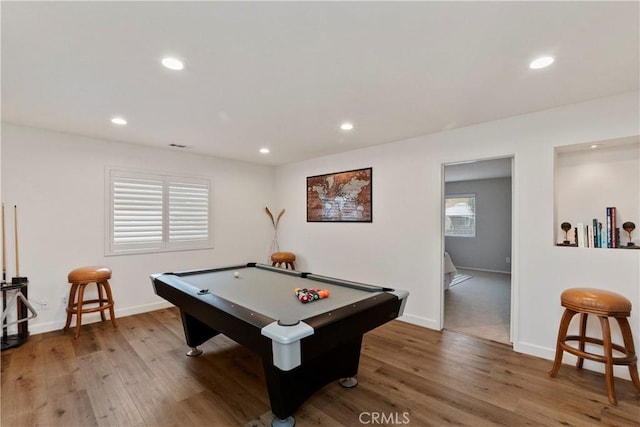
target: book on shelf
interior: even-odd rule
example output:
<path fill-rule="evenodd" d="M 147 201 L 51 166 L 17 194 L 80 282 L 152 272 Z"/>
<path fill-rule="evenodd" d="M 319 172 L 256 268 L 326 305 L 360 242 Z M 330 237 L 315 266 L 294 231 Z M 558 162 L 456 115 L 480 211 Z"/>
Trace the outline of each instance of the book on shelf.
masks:
<path fill-rule="evenodd" d="M 607 248 L 618 248 L 618 238 L 616 234 L 616 217 L 617 211 L 616 207 L 607 207 L 606 210 L 607 237 Z"/>
<path fill-rule="evenodd" d="M 577 223 L 576 226 L 576 242 L 578 247 L 585 247 L 585 237 L 584 239 L 585 233 L 585 228 L 583 223 Z"/>
<path fill-rule="evenodd" d="M 595 248 L 601 248 L 602 246 L 602 224 L 598 219 L 594 218 L 593 221 L 593 236 L 592 240 L 594 249 Z"/>

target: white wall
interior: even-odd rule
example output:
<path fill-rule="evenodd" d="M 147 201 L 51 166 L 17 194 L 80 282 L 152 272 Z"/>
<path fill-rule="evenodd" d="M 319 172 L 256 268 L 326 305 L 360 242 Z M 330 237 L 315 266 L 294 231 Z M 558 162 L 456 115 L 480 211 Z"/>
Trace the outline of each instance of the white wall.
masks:
<path fill-rule="evenodd" d="M 554 147 L 638 135 L 640 131 L 639 92 L 633 92 L 612 97 L 453 130 L 279 167 L 276 178 L 280 206 L 287 209 L 288 216 L 279 232 L 281 248 L 296 252 L 300 269 L 349 279 L 383 284 L 409 290 L 410 294 L 403 320 L 436 329 L 442 328 L 442 230 L 443 164 L 474 159 L 514 156 L 514 208 L 512 269 L 513 293 L 512 339 L 515 351 L 552 359 L 562 307 L 559 302 L 561 290 L 575 286 L 591 286 L 609 289 L 626 295 L 634 304 L 631 321 L 634 337 L 640 342 L 639 313 L 640 251 L 604 251 L 558 248 L 553 246 L 554 226 Z M 373 166 L 373 222 L 368 224 L 305 223 L 305 180 L 308 176 Z M 584 364 L 588 368 L 600 370 L 600 365 Z"/>
<path fill-rule="evenodd" d="M 71 269 L 85 265 L 106 265 L 113 269 L 111 284 L 115 299 L 117 317 L 151 310 L 167 305 L 154 295 L 149 277 L 151 273 L 229 265 L 254 261 L 265 262 L 270 245 L 271 224 L 263 209 L 275 200 L 273 168 L 174 151 L 150 148 L 18 126 L 2 124 L 2 195 L 7 211 L 7 257 L 9 278 L 15 275 L 15 260 L 13 246 L 13 206 L 18 205 L 20 264 L 20 274 L 29 278 L 29 296 L 39 316 L 29 323 L 30 331 L 36 333 L 59 329 L 63 326 L 66 317 L 62 300 L 68 296 L 67 274 Z M 105 224 L 105 168 L 110 166 L 145 171 L 171 171 L 171 173 L 211 177 L 213 181 L 214 249 L 138 255 L 104 256 Z M 47 299 L 48 307 L 43 311 L 38 303 Z M 99 318 L 96 313 L 89 321 Z"/>
<path fill-rule="evenodd" d="M 449 254 L 456 267 L 511 273 L 511 263 L 506 262 L 506 258 L 511 256 L 511 238 L 512 194 L 511 177 L 487 179 L 447 182 L 445 186 L 446 195 L 475 194 L 476 224 L 476 232 L 474 237 L 450 236 L 445 236 L 445 249 Z"/>

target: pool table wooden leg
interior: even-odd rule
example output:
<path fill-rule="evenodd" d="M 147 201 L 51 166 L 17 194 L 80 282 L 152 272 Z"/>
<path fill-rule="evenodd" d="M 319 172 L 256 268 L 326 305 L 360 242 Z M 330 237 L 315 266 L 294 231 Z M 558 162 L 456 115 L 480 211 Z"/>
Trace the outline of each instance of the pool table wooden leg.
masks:
<path fill-rule="evenodd" d="M 219 334 L 219 332 L 211 328 L 196 318 L 181 310 L 181 314 L 184 332 L 187 344 L 192 350 L 186 355 L 191 356 L 197 356 L 198 354 L 193 353 L 195 349 L 201 353 L 201 350 L 195 348 L 211 338 Z"/>

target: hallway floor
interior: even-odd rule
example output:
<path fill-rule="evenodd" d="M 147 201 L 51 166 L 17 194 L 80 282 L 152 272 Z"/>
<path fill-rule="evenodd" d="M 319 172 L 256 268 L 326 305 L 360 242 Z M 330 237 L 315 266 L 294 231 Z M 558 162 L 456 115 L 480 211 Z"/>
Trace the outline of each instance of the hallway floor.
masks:
<path fill-rule="evenodd" d="M 458 274 L 468 275 L 473 277 L 452 287 L 445 292 L 445 310 L 444 325 L 445 329 L 459 332 L 469 335 L 502 343 L 509 344 L 510 311 L 511 293 L 511 274 L 489 272 L 458 268 Z"/>

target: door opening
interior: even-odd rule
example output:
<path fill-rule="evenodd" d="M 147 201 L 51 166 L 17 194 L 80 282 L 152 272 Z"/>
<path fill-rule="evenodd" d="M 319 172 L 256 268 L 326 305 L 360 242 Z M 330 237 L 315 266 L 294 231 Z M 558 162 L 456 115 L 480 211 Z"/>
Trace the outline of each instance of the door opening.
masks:
<path fill-rule="evenodd" d="M 444 187 L 443 200 L 443 226 L 442 238 L 444 251 L 442 312 L 444 329 L 452 330 L 477 337 L 507 344 L 512 342 L 511 330 L 512 320 L 512 235 L 513 197 L 512 174 L 513 157 L 498 158 L 443 164 Z"/>

